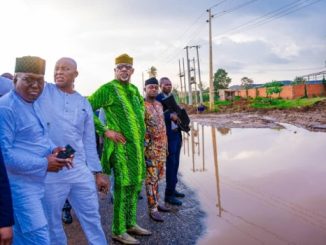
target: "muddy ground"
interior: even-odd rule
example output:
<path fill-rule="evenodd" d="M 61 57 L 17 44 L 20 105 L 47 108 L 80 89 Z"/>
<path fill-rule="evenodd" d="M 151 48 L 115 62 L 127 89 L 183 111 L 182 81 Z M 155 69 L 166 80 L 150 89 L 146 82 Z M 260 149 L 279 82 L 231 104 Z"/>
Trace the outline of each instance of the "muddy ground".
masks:
<path fill-rule="evenodd" d="M 289 110 L 271 110 L 250 108 L 246 103 L 241 102 L 230 107 L 231 106 L 222 107 L 219 113 L 203 114 L 196 114 L 193 110 L 190 116 L 193 121 L 208 125 L 212 125 L 223 128 L 280 128 L 284 127 L 280 123 L 288 123 L 311 131 L 326 132 L 326 100 L 323 100 L 309 107 L 297 108 Z"/>

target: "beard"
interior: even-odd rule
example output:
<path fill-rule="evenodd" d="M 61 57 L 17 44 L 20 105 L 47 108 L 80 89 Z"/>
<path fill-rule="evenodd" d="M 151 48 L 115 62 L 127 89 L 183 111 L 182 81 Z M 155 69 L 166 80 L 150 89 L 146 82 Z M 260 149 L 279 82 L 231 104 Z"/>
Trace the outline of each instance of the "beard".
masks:
<path fill-rule="evenodd" d="M 117 75 L 117 79 L 123 82 L 129 82 L 131 76 L 128 74 L 122 74 L 118 76 Z"/>

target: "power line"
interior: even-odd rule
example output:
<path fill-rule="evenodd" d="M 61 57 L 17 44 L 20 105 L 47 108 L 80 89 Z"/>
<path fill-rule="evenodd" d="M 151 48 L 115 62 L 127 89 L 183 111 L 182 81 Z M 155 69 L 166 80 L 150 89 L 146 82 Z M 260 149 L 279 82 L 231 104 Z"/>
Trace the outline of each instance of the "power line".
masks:
<path fill-rule="evenodd" d="M 235 27 L 219 35 L 220 36 L 237 31 L 247 31 L 262 25 L 266 23 L 290 14 L 299 10 L 305 7 L 307 7 L 320 1 L 322 0 L 316 0 L 312 2 L 310 2 L 311 0 L 299 1 L 296 0 L 279 8 L 275 10 L 269 12 L 264 15 L 261 16 L 253 19 L 245 23 Z M 308 3 L 309 2 L 311 3 L 304 5 L 301 4 Z"/>
<path fill-rule="evenodd" d="M 299 6 L 295 6 L 295 7 L 288 10 L 286 10 L 282 11 L 282 12 L 270 17 L 265 20 L 258 23 L 250 28 L 251 29 L 255 28 L 264 24 L 280 18 L 286 16 L 303 8 L 307 7 L 316 3 L 322 0 L 317 0 L 315 1 L 305 5 Z"/>
<path fill-rule="evenodd" d="M 208 8 L 211 9 L 212 9 L 216 7 L 224 2 L 228 1 L 226 0 L 222 0 L 212 6 Z"/>
<path fill-rule="evenodd" d="M 286 4 L 259 17 L 253 19 L 245 23 L 235 27 L 219 35 L 219 37 L 225 34 L 234 32 L 239 31 L 247 31 L 265 24 L 290 14 L 299 10 L 320 2 L 322 0 L 297 0 L 290 3 Z M 197 26 L 188 36 L 189 41 L 186 44 L 186 46 L 190 45 L 193 41 L 197 41 L 199 45 L 204 46 L 208 43 L 203 41 L 199 42 L 201 38 L 201 33 L 205 30 L 201 24 Z M 166 50 L 172 50 L 169 52 L 163 52 L 168 54 L 160 58 L 168 61 L 166 63 L 171 63 L 178 56 L 183 52 L 182 45 L 178 45 L 172 48 L 166 48 Z M 217 13 L 217 18 L 225 14 L 233 12 L 259 0 L 251 0 L 219 13 Z M 204 13 L 201 13 L 194 21 L 192 25 L 190 26 L 181 34 L 179 39 L 183 38 L 194 26 L 203 17 Z M 214 8 L 228 0 L 222 0 L 217 3 L 210 8 Z"/>
<path fill-rule="evenodd" d="M 234 11 L 247 6 L 247 5 L 251 5 L 250 4 L 255 2 L 259 0 L 251 0 L 249 1 L 244 3 L 234 7 L 235 8 L 230 8 L 230 9 L 219 12 L 212 14 L 216 17 L 219 17 L 225 15 L 225 14 L 234 12 Z"/>
<path fill-rule="evenodd" d="M 177 37 L 177 40 L 188 39 L 193 36 L 194 36 L 194 33 L 197 32 L 198 29 L 201 28 L 202 23 L 199 23 L 199 24 L 195 30 L 190 33 L 186 38 L 184 38 L 188 32 L 190 32 L 190 30 L 194 28 L 194 27 L 199 21 L 204 16 L 205 12 L 202 12 L 185 30 L 181 35 Z M 183 45 L 178 45 L 177 47 L 173 47 L 171 50 L 171 47 L 167 47 L 163 52 L 162 50 L 163 56 L 159 56 L 161 57 L 156 60 L 170 60 L 170 57 L 172 56 L 176 56 L 173 54 L 171 55 L 171 53 L 185 45 L 181 44 Z"/>
<path fill-rule="evenodd" d="M 219 35 L 220 36 L 224 35 L 225 34 L 234 32 L 239 31 L 247 31 L 262 25 L 266 23 L 290 14 L 301 9 L 305 7 L 307 7 L 320 1 L 322 0 L 316 0 L 312 2 L 310 1 L 312 0 L 300 0 L 298 1 L 296 0 L 283 6 L 275 10 L 267 12 L 267 13 L 263 15 L 238 26 L 235 27 Z M 246 6 L 258 0 L 252 0 L 247 2 L 234 7 L 234 8 L 229 9 L 219 14 L 217 17 L 219 17 L 227 13 L 230 13 L 238 9 Z M 226 1 L 220 1 L 220 2 L 212 6 L 214 6 L 215 7 Z M 200 45 L 204 46 L 208 44 L 206 43 L 200 43 Z M 188 41 L 187 45 L 192 41 L 195 39 L 190 39 L 192 40 Z M 309 3 L 307 4 L 304 3 Z M 301 4 L 306 4 L 304 5 Z"/>
<path fill-rule="evenodd" d="M 201 34 L 205 29 L 202 27 L 207 23 L 202 23 L 202 25 L 197 27 L 193 32 L 192 35 L 194 37 L 187 42 L 186 42 L 185 46 L 189 46 L 193 43 L 195 43 L 196 38 L 200 38 Z M 166 60 L 167 63 L 171 63 L 177 57 L 182 53 L 183 53 L 183 49 L 182 51 L 181 48 L 176 52 L 171 54 L 172 55 L 167 56 L 165 60 Z"/>
<path fill-rule="evenodd" d="M 259 17 L 257 17 L 245 23 L 235 27 L 230 30 L 224 33 L 229 33 L 233 31 L 237 30 L 252 24 L 255 24 L 256 21 L 260 21 L 260 20 L 265 18 L 278 12 L 283 10 L 288 7 L 290 7 L 299 3 L 301 3 L 296 0 L 279 8 L 275 10 L 267 12 L 267 13 Z"/>

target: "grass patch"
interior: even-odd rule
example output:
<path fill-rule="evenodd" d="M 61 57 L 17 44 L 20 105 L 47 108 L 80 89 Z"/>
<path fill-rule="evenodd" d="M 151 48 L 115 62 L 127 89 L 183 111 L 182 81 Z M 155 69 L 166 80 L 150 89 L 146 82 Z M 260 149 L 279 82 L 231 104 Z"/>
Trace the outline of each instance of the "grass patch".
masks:
<path fill-rule="evenodd" d="M 268 109 L 284 109 L 299 108 L 313 105 L 314 104 L 319 101 L 326 99 L 321 97 L 317 97 L 315 98 L 306 98 L 290 100 L 279 99 L 263 98 L 256 98 L 252 101 L 251 106 L 251 107 L 255 108 Z"/>
<path fill-rule="evenodd" d="M 218 100 L 214 102 L 215 105 L 220 106 L 228 106 L 232 104 L 232 102 L 230 101 L 225 100 L 225 101 Z"/>

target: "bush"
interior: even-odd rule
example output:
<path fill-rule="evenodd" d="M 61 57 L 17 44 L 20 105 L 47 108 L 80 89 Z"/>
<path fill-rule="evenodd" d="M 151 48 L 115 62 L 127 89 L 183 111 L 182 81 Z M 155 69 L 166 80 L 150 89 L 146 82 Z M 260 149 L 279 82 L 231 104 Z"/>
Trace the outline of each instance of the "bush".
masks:
<path fill-rule="evenodd" d="M 213 104 L 220 106 L 227 106 L 232 104 L 232 102 L 230 101 L 224 100 L 226 101 L 217 100 L 213 102 L 215 103 Z"/>
<path fill-rule="evenodd" d="M 233 99 L 233 101 L 237 101 L 241 100 L 241 96 L 235 96 Z"/>
<path fill-rule="evenodd" d="M 273 94 L 279 94 L 281 93 L 283 84 L 281 82 L 273 81 L 269 83 L 267 83 L 263 86 L 266 87 L 266 94 L 269 96 Z"/>
<path fill-rule="evenodd" d="M 254 108 L 275 109 L 285 109 L 298 108 L 312 105 L 318 101 L 322 100 L 325 98 L 318 97 L 316 98 L 309 98 L 290 100 L 279 99 L 265 98 L 258 98 L 254 99 L 251 105 Z"/>

